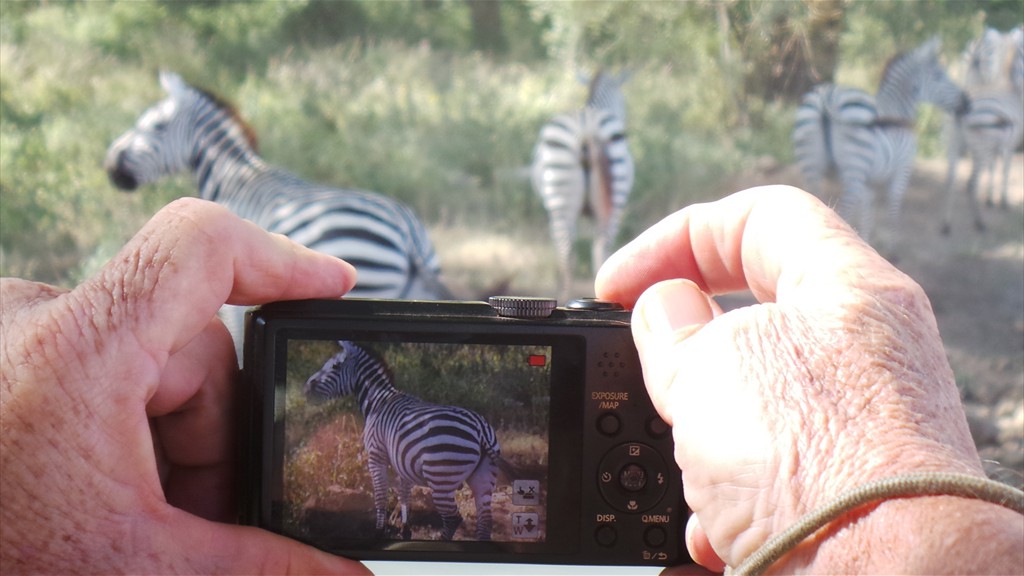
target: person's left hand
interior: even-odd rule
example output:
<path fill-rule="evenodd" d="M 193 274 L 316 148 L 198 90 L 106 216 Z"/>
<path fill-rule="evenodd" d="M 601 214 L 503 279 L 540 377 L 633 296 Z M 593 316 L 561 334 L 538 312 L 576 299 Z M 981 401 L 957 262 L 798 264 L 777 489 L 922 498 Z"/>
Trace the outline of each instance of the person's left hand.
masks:
<path fill-rule="evenodd" d="M 0 422 L 0 486 L 4 497 L 0 517 L 0 572 L 260 573 L 367 572 L 360 564 L 336 558 L 282 537 L 254 528 L 215 523 L 234 519 L 234 411 L 237 364 L 230 336 L 215 315 L 222 303 L 250 305 L 274 300 L 342 296 L 355 283 L 355 270 L 348 264 L 265 232 L 214 204 L 184 198 L 161 210 L 98 275 L 70 291 L 16 279 L 0 282 Z"/>

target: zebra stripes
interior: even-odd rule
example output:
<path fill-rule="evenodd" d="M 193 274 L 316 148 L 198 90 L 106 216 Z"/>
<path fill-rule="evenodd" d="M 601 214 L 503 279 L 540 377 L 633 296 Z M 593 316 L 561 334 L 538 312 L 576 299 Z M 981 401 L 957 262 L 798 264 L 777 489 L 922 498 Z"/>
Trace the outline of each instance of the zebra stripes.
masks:
<path fill-rule="evenodd" d="M 350 395 L 356 398 L 365 420 L 363 437 L 373 489 L 377 532 L 383 533 L 387 513 L 388 467 L 393 468 L 399 484 L 398 491 L 404 538 L 409 539 L 411 531 L 408 521 L 408 503 L 412 486 L 426 486 L 431 490 L 433 505 L 442 518 L 442 539 L 451 540 L 463 520 L 455 500 L 455 493 L 465 482 L 472 490 L 477 514 L 476 540 L 490 540 L 492 525 L 491 501 L 499 468 L 508 466 L 501 458 L 499 445 L 493 429 L 482 416 L 465 408 L 432 404 L 397 390 L 393 385 L 388 368 L 384 361 L 352 342 L 340 341 L 341 350 L 323 364 L 322 368 L 306 380 L 305 391 L 308 398 L 324 400 Z"/>
<path fill-rule="evenodd" d="M 968 151 L 972 165 L 966 188 L 967 197 L 975 227 L 979 231 L 986 229 L 977 198 L 980 177 L 984 171 L 988 176 L 986 204 L 993 205 L 996 201 L 996 165 L 998 159 L 1002 159 L 1002 184 L 999 196 L 999 206 L 1005 209 L 1008 204 L 1008 182 L 1013 152 L 1024 139 L 1024 28 L 1020 26 L 1004 34 L 988 27 L 982 36 L 970 43 L 964 55 L 966 88 L 971 98 L 971 108 L 966 114 L 950 119 L 947 123 L 948 168 L 946 183 L 946 208 L 942 231 L 947 235 L 951 230 L 955 196 L 956 166 L 964 150 Z"/>
<path fill-rule="evenodd" d="M 599 70 L 590 80 L 584 75 L 578 73 L 578 78 L 583 84 L 588 86 L 588 96 L 585 106 L 608 111 L 623 124 L 624 128 L 626 124 L 626 117 L 625 100 L 621 91 L 621 86 L 629 79 L 629 71 L 621 71 L 617 74 L 612 74 Z"/>
<path fill-rule="evenodd" d="M 587 105 L 580 110 L 555 116 L 542 126 L 534 151 L 531 169 L 531 181 L 548 214 L 550 232 L 558 258 L 560 274 L 560 296 L 563 300 L 569 297 L 573 273 L 573 248 L 580 216 L 593 217 L 592 263 L 593 273 L 604 262 L 616 238 L 622 213 L 632 189 L 635 176 L 633 158 L 629 151 L 625 130 L 624 100 L 619 89 L 622 77 L 611 77 L 599 72 L 590 83 Z"/>
<path fill-rule="evenodd" d="M 949 78 L 938 59 L 940 41 L 934 37 L 914 50 L 896 56 L 887 64 L 878 92 L 874 97 L 860 90 L 828 84 L 818 86 L 804 97 L 798 110 L 792 138 L 796 157 L 806 183 L 812 193 L 821 195 L 821 184 L 825 176 L 834 170 L 843 189 L 838 205 L 839 213 L 858 229 L 862 236 L 870 240 L 874 224 L 872 187 L 888 184 L 889 245 L 894 250 L 898 245 L 899 215 L 905 190 L 908 184 L 916 151 L 916 138 L 913 127 L 918 102 L 930 102 L 950 111 L 964 111 L 967 105 L 966 96 Z"/>
<path fill-rule="evenodd" d="M 358 278 L 350 296 L 373 298 L 442 299 L 452 297 L 439 280 L 440 265 L 424 226 L 408 207 L 397 201 L 373 192 L 335 189 L 303 180 L 283 170 L 270 166 L 257 155 L 255 136 L 234 110 L 212 95 L 189 86 L 177 74 L 162 72 L 159 81 L 169 96 L 145 112 L 133 128 L 115 140 L 106 154 L 105 166 L 112 182 L 121 189 L 131 190 L 170 174 L 188 170 L 194 174 L 201 198 L 219 203 L 271 232 L 280 233 L 311 248 L 342 258 L 357 267 Z M 233 311 L 225 320 L 239 344 L 241 340 L 242 311 Z"/>

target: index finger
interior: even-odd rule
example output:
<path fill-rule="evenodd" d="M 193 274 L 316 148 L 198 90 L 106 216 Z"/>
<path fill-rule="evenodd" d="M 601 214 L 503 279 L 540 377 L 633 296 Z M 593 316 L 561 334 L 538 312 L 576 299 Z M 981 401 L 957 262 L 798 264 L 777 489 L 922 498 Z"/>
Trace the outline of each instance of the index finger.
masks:
<path fill-rule="evenodd" d="M 150 355 L 161 360 L 181 348 L 204 329 L 223 303 L 248 305 L 284 299 L 341 297 L 355 283 L 355 271 L 352 266 L 332 256 L 314 252 L 279 235 L 269 234 L 254 224 L 237 217 L 219 205 L 190 198 L 175 201 L 157 213 L 102 272 L 72 292 L 79 304 L 92 311 L 90 328 L 84 336 L 100 339 L 120 328 L 126 329 Z"/>
<path fill-rule="evenodd" d="M 868 246 L 838 215 L 812 195 L 789 186 L 769 186 L 746 190 L 712 203 L 692 205 L 669 216 L 649 229 L 611 256 L 599 271 L 595 284 L 596 296 L 632 308 L 645 289 L 660 281 L 679 278 L 692 279 L 703 291 L 715 295 L 749 289 L 760 302 L 782 301 L 801 292 L 801 297 L 811 294 L 817 297 L 842 293 L 822 288 L 855 287 L 864 282 L 905 281 L 905 277 Z"/>

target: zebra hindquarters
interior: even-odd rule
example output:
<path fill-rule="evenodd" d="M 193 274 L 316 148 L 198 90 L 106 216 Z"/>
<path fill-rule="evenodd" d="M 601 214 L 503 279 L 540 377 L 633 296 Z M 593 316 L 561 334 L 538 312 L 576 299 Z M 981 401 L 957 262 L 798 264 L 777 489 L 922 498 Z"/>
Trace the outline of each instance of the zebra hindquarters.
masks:
<path fill-rule="evenodd" d="M 615 244 L 622 215 L 632 189 L 635 177 L 635 166 L 621 122 L 617 119 L 605 113 L 597 113 L 599 125 L 596 130 L 599 136 L 591 149 L 597 150 L 588 164 L 590 171 L 586 179 L 588 187 L 588 203 L 596 224 L 592 246 L 592 274 L 596 275 L 597 271 L 607 258 Z"/>
<path fill-rule="evenodd" d="M 550 233 L 557 257 L 559 272 L 560 295 L 563 299 L 568 296 L 572 278 L 573 243 L 576 237 L 576 226 L 584 206 L 585 178 L 580 156 L 580 144 L 578 138 L 578 121 L 571 115 L 561 115 L 544 126 L 535 150 L 531 173 L 532 186 L 541 199 L 548 216 Z"/>
<path fill-rule="evenodd" d="M 804 96 L 797 110 L 791 138 L 795 157 L 806 186 L 809 192 L 822 199 L 823 190 L 822 183 L 834 161 L 832 157 L 829 132 L 830 122 L 826 107 L 826 98 L 833 85 L 824 84 L 816 87 Z"/>

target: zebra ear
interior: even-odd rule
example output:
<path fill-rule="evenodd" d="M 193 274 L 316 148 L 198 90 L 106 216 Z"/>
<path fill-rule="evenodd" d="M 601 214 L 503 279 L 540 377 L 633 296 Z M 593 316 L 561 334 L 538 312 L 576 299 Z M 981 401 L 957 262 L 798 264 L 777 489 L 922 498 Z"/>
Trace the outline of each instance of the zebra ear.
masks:
<path fill-rule="evenodd" d="M 171 96 L 176 96 L 183 93 L 188 89 L 188 85 L 184 81 L 181 76 L 176 73 L 164 70 L 159 72 L 159 81 L 164 90 Z"/>

